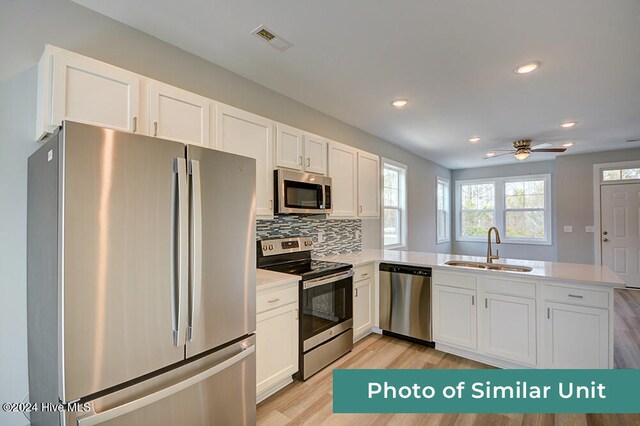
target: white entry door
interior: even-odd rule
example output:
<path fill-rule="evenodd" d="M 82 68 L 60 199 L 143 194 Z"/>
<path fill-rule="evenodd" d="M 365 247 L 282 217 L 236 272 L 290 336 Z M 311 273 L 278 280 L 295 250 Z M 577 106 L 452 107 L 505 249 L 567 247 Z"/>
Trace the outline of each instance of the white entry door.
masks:
<path fill-rule="evenodd" d="M 601 243 L 602 263 L 610 268 L 620 276 L 629 287 L 640 287 L 640 183 L 630 184 L 601 185 L 601 215 L 602 219 L 601 236 Z"/>

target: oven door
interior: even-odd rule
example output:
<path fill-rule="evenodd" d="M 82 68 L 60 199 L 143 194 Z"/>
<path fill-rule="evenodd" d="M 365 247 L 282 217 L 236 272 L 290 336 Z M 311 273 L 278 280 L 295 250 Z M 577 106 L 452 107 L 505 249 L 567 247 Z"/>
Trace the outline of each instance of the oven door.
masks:
<path fill-rule="evenodd" d="M 301 323 L 301 332 L 303 353 L 313 348 L 351 328 L 353 323 L 353 270 L 344 272 L 303 282 L 300 301 Z"/>
<path fill-rule="evenodd" d="M 330 188 L 330 178 L 311 174 L 282 170 L 277 170 L 277 186 L 276 190 L 277 206 L 277 213 L 290 213 L 317 214 L 330 213 L 331 209 L 327 202 L 326 188 Z"/>

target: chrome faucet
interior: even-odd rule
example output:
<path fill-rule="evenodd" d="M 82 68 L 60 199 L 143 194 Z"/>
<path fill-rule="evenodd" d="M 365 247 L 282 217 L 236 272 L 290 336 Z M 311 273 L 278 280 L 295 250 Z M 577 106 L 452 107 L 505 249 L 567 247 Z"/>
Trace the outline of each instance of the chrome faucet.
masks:
<path fill-rule="evenodd" d="M 498 229 L 495 226 L 488 229 L 488 238 L 487 257 L 486 262 L 488 263 L 492 263 L 494 259 L 495 260 L 499 259 L 499 252 L 500 251 L 496 250 L 496 255 L 492 255 L 491 238 L 491 234 L 493 229 L 495 232 L 495 236 L 496 244 L 500 244 L 501 242 Z"/>

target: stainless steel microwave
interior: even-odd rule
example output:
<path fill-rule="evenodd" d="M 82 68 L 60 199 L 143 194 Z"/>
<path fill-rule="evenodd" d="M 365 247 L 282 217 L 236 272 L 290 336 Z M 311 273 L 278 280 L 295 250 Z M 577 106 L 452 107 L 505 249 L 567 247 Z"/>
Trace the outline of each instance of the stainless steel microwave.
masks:
<path fill-rule="evenodd" d="M 331 186 L 332 178 L 324 176 L 282 169 L 276 169 L 274 172 L 275 194 L 275 214 L 324 214 L 331 213 L 332 209 L 331 198 Z"/>

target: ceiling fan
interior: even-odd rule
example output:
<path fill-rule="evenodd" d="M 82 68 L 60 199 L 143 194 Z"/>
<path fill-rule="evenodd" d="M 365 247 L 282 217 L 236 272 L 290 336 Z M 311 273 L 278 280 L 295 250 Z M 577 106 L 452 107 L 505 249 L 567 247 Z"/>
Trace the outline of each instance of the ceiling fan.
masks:
<path fill-rule="evenodd" d="M 487 156 L 483 159 L 489 159 L 513 154 L 515 158 L 522 161 L 528 158 L 530 154 L 538 152 L 552 152 L 559 153 L 567 151 L 565 147 L 557 148 L 547 148 L 553 145 L 549 143 L 545 143 L 537 145 L 531 146 L 532 139 L 523 139 L 521 140 L 517 140 L 513 142 L 513 150 L 492 150 L 495 151 L 508 151 L 502 154 Z"/>

